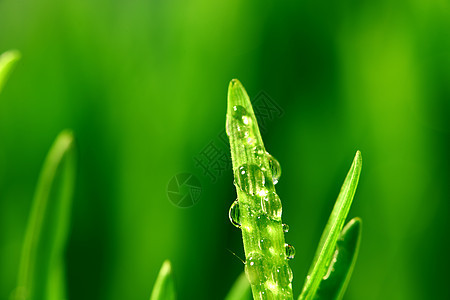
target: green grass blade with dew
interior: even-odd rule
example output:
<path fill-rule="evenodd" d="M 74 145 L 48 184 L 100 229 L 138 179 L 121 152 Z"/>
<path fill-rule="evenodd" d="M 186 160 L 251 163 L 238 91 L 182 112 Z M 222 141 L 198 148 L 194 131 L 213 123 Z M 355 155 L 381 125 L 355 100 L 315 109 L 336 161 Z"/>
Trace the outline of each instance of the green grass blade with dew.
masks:
<path fill-rule="evenodd" d="M 33 300 L 38 299 L 57 300 L 66 299 L 65 286 L 64 253 L 66 242 L 68 236 L 71 205 L 75 181 L 76 163 L 73 134 L 69 131 L 63 131 L 57 137 L 46 158 L 39 178 L 25 235 L 19 270 L 18 284 L 12 299 L 21 300 Z"/>
<path fill-rule="evenodd" d="M 330 217 L 320 240 L 316 253 L 301 294 L 299 300 L 313 300 L 320 284 L 327 271 L 333 257 L 337 241 L 343 227 L 346 218 L 351 206 L 355 192 L 357 187 L 362 166 L 362 159 L 360 151 L 357 151 L 351 167 L 346 177 L 343 185 Z"/>
<path fill-rule="evenodd" d="M 282 225 L 282 203 L 276 192 L 275 185 L 281 172 L 279 164 L 265 149 L 250 99 L 243 86 L 238 80 L 234 79 L 230 83 L 228 91 L 228 104 L 226 122 L 226 131 L 229 137 L 235 184 L 238 200 L 233 202 L 230 208 L 230 218 L 233 224 L 241 230 L 246 259 L 245 271 L 250 283 L 254 299 L 293 299 L 292 288 L 293 273 L 287 261 L 294 257 L 294 248 L 285 243 L 284 233 L 287 227 Z"/>

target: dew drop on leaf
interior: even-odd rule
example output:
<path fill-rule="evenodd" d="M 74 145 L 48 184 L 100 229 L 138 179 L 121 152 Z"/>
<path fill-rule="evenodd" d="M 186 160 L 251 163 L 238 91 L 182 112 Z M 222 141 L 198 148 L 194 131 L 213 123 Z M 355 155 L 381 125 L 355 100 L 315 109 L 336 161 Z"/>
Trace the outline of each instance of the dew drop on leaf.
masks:
<path fill-rule="evenodd" d="M 266 238 L 263 238 L 259 240 L 259 248 L 263 251 L 268 251 L 268 250 L 272 245 L 272 241 L 271 243 L 270 239 Z"/>
<path fill-rule="evenodd" d="M 253 164 L 245 164 L 237 168 L 235 176 L 237 185 L 241 190 L 250 195 L 254 195 L 264 187 L 265 181 L 265 176 L 261 169 L 257 165 Z"/>
<path fill-rule="evenodd" d="M 237 125 L 237 135 L 239 138 L 248 140 L 250 136 L 250 134 L 249 127 L 245 125 Z"/>
<path fill-rule="evenodd" d="M 285 248 L 286 258 L 289 259 L 293 259 L 295 255 L 295 249 L 292 245 L 286 244 L 285 243 Z"/>
<path fill-rule="evenodd" d="M 274 182 L 271 180 L 268 179 L 272 176 L 270 174 L 267 170 L 263 170 L 265 171 L 263 172 L 265 177 L 266 178 L 265 183 L 264 185 L 266 189 L 273 191 L 274 189 Z"/>
<path fill-rule="evenodd" d="M 275 295 L 274 294 L 271 290 L 267 289 L 267 290 L 259 292 L 260 296 L 260 299 L 275 299 Z"/>
<path fill-rule="evenodd" d="M 282 210 L 282 206 L 281 201 L 277 194 L 274 192 L 269 192 L 268 194 L 263 197 L 261 197 L 261 207 L 263 212 L 269 217 L 273 219 L 278 220 L 281 218 Z"/>
<path fill-rule="evenodd" d="M 266 155 L 271 171 L 274 185 L 275 184 L 277 184 L 281 175 L 281 168 L 280 164 L 272 155 L 267 152 L 266 151 Z"/>
<path fill-rule="evenodd" d="M 254 137 L 248 137 L 246 140 L 247 144 L 250 144 L 248 145 L 253 146 L 255 144 L 256 144 L 257 141 L 256 140 Z"/>
<path fill-rule="evenodd" d="M 274 272 L 278 278 L 279 282 L 283 285 L 287 285 L 293 281 L 293 274 L 292 270 L 289 266 L 289 264 L 285 261 L 283 261 L 281 265 L 277 266 L 275 266 L 275 272 Z"/>
<path fill-rule="evenodd" d="M 248 256 L 247 260 L 245 264 L 245 271 L 249 280 L 252 285 L 255 285 L 260 284 L 264 282 L 266 278 L 264 277 L 263 268 L 263 264 L 264 256 L 261 254 L 257 252 L 253 252 L 248 255 Z"/>
<path fill-rule="evenodd" d="M 239 228 L 241 227 L 240 220 L 240 215 L 239 204 L 238 200 L 235 200 L 230 207 L 229 212 L 229 217 L 230 221 L 235 227 Z"/>
<path fill-rule="evenodd" d="M 263 160 L 265 151 L 263 147 L 261 146 L 257 146 L 252 149 L 252 153 L 254 160 L 258 162 L 258 164 L 262 167 L 264 163 L 264 161 Z"/>
<path fill-rule="evenodd" d="M 231 133 L 231 126 L 235 126 L 236 130 L 237 130 L 236 133 L 239 138 L 246 139 L 246 140 L 251 139 L 250 135 L 251 121 L 252 120 L 246 109 L 243 106 L 237 105 L 233 107 L 233 109 L 231 113 L 232 114 L 232 118 L 237 121 L 232 121 L 230 120 L 227 125 L 227 132 L 229 136 Z M 233 124 L 228 124 L 231 122 Z"/>
<path fill-rule="evenodd" d="M 233 107 L 232 116 L 234 118 L 239 122 L 245 125 L 250 125 L 251 121 L 251 118 L 247 111 L 243 106 L 237 105 Z"/>

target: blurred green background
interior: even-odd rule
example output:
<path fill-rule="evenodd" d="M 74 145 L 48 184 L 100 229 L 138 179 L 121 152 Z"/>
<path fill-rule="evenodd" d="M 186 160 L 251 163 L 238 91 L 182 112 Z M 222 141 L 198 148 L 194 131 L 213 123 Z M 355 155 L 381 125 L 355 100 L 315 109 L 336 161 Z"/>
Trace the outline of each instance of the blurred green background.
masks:
<path fill-rule="evenodd" d="M 322 231 L 357 148 L 362 151 L 364 163 L 360 183 L 350 215 L 363 218 L 363 235 L 359 258 L 345 299 L 449 299 L 450 205 L 450 158 L 450 2 L 446 0 L 314 1 L 184 1 L 0 0 L 0 52 L 16 48 L 23 54 L 0 96 L 0 299 L 7 299 L 15 286 L 21 246 L 37 178 L 45 156 L 56 135 L 64 128 L 72 128 L 77 138 L 79 154 L 78 178 L 72 216 L 72 229 L 67 251 L 67 270 L 69 299 L 147 299 L 163 259 L 169 258 L 173 264 L 175 280 L 180 299 L 222 299 L 244 266 L 228 249 L 243 257 L 240 232 L 228 222 L 228 209 L 236 196 L 230 169 L 213 181 L 195 162 L 202 150 L 224 130 L 227 84 L 233 78 L 240 78 L 252 98 L 263 89 L 285 112 L 270 122 L 263 134 L 267 150 L 280 160 L 283 171 L 277 190 L 283 202 L 283 220 L 291 226 L 285 240 L 297 248 L 296 258 L 290 263 L 294 270 L 294 293 L 298 295 Z M 178 208 L 167 199 L 167 185 L 172 177 L 181 172 L 193 173 L 203 184 L 199 203 L 189 208 Z"/>

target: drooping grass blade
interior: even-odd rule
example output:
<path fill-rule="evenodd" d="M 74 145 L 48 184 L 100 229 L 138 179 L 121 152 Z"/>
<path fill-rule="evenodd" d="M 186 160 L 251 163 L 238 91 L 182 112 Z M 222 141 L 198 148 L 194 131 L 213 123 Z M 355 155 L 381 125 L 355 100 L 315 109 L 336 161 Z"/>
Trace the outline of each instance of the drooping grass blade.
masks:
<path fill-rule="evenodd" d="M 64 250 L 68 234 L 71 204 L 75 180 L 76 162 L 73 134 L 69 131 L 63 131 L 58 135 L 45 160 L 37 185 L 23 245 L 17 288 L 13 296 L 14 299 L 22 299 L 31 300 L 40 299 L 57 300 L 65 299 Z"/>
<path fill-rule="evenodd" d="M 361 153 L 357 151 L 351 167 L 347 175 L 327 224 L 325 228 L 318 246 L 316 253 L 301 294 L 298 300 L 309 300 L 313 299 L 321 282 L 327 271 L 332 259 L 336 247 L 336 243 L 342 229 L 353 199 L 359 179 L 362 165 L 362 160 Z"/>

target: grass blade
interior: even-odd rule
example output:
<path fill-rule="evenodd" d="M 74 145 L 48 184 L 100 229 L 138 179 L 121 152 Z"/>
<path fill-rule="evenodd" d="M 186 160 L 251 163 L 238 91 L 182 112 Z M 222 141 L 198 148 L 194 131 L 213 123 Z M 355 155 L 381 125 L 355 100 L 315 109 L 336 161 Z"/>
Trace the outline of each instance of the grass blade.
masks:
<path fill-rule="evenodd" d="M 57 137 L 46 158 L 38 182 L 27 227 L 23 246 L 18 279 L 18 286 L 12 298 L 26 300 L 40 299 L 65 299 L 65 284 L 63 255 L 68 233 L 71 202 L 74 187 L 76 163 L 73 134 L 68 131 L 64 131 Z"/>
<path fill-rule="evenodd" d="M 315 297 L 318 300 L 338 300 L 342 299 L 348 285 L 358 254 L 361 236 L 361 219 L 355 218 L 348 222 L 342 231 L 337 241 L 337 244 L 333 259 L 324 278 L 321 282 Z"/>
<path fill-rule="evenodd" d="M 241 273 L 231 288 L 228 294 L 225 299 L 226 300 L 248 300 L 252 299 L 251 289 L 250 284 L 245 274 L 246 273 Z"/>
<path fill-rule="evenodd" d="M 232 219 L 240 218 L 232 223 L 241 229 L 246 259 L 245 271 L 250 283 L 254 299 L 293 299 L 292 288 L 293 274 L 288 262 L 294 255 L 293 247 L 285 243 L 285 239 L 282 221 L 282 203 L 276 192 L 275 184 L 281 171 L 279 164 L 265 149 L 256 118 L 250 99 L 242 84 L 236 78 L 230 82 L 228 93 L 228 102 L 226 128 L 229 137 L 235 184 L 238 200 L 233 203 L 230 209 L 230 215 Z"/>
<path fill-rule="evenodd" d="M 14 65 L 20 58 L 20 53 L 16 50 L 10 50 L 0 55 L 0 91 L 1 93 L 4 84 L 8 76 Z"/>
<path fill-rule="evenodd" d="M 166 260 L 163 264 L 161 268 L 153 289 L 150 300 L 175 300 L 176 296 L 174 284 L 172 276 L 172 270 L 171 266 L 170 261 Z"/>
<path fill-rule="evenodd" d="M 336 243 L 342 229 L 353 199 L 359 179 L 362 165 L 362 159 L 360 151 L 357 151 L 351 167 L 346 177 L 335 205 L 323 233 L 307 278 L 301 294 L 298 300 L 313 300 L 320 283 L 327 271 L 333 256 L 336 247 Z"/>

